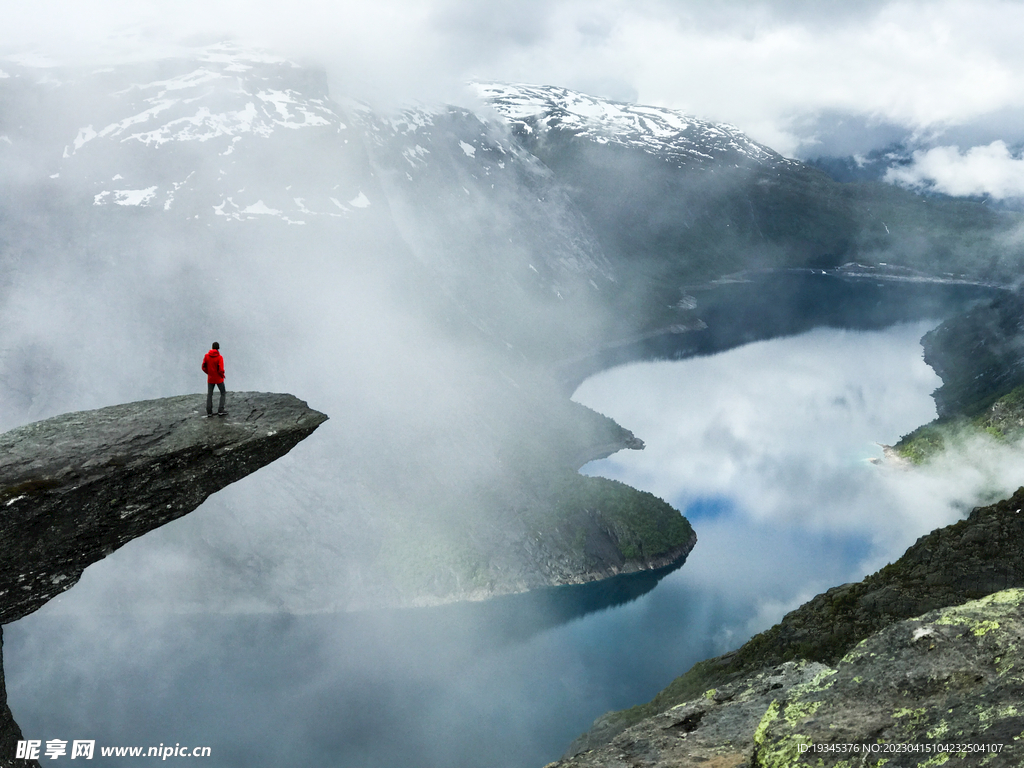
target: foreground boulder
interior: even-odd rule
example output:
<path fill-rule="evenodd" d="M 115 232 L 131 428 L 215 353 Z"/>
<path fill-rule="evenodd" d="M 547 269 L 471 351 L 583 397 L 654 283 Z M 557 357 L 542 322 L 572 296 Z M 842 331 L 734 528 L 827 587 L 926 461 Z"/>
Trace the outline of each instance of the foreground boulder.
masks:
<path fill-rule="evenodd" d="M 197 508 L 209 495 L 281 457 L 328 418 L 291 395 L 232 392 L 229 416 L 206 418 L 202 395 L 179 396 L 62 415 L 0 434 L 0 624 L 12 622 L 32 612 L 77 582 L 85 568 L 137 537 Z"/>
<path fill-rule="evenodd" d="M 735 685 L 750 687 L 758 674 L 787 662 L 818 662 L 833 667 L 860 642 L 895 623 L 941 608 L 952 607 L 1008 588 L 1024 588 L 1024 487 L 1007 499 L 972 511 L 968 518 L 923 536 L 899 559 L 859 582 L 831 588 L 785 616 L 778 624 L 756 636 L 734 652 L 700 662 L 669 685 L 649 703 L 603 716 L 569 747 L 568 756 L 600 748 L 628 728 L 700 697 L 705 692 Z M 604 765 L 582 761 L 570 765 Z"/>
<path fill-rule="evenodd" d="M 823 766 L 874 765 L 907 766 L 953 764 L 965 766 L 1020 765 L 1024 727 L 1024 679 L 1020 641 L 1024 630 L 1024 591 L 1014 588 L 959 606 L 932 611 L 916 619 L 899 623 L 864 641 L 842 659 L 833 672 L 818 676 L 811 685 L 795 688 L 768 708 L 755 730 L 752 766 Z"/>
<path fill-rule="evenodd" d="M 832 667 L 809 661 L 788 662 L 713 690 L 632 726 L 602 747 L 552 765 L 562 768 L 625 768 L 654 767 L 778 768 L 800 766 L 847 768 L 854 766 L 1020 765 L 1024 727 L 1024 666 L 1020 637 L 1024 631 L 1024 590 L 1012 589 L 895 624 L 865 640 Z"/>

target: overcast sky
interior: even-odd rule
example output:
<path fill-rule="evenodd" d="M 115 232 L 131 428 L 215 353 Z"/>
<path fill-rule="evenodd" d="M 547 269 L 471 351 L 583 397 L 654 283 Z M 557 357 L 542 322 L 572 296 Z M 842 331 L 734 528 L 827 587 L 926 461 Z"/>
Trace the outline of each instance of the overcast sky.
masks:
<path fill-rule="evenodd" d="M 1002 139 L 1012 146 L 1024 138 L 1024 45 L 1024 3 L 1003 0 L 925 1 L 852 0 L 839 4 L 799 0 L 524 0 L 514 3 L 485 0 L 375 0 L 368 2 L 325 0 L 178 0 L 88 0 L 84 2 L 1 0 L 0 44 L 4 49 L 99 58 L 127 48 L 155 50 L 168 41 L 195 43 L 230 37 L 328 67 L 334 82 L 359 97 L 392 103 L 412 98 L 457 100 L 460 83 L 471 77 L 563 85 L 609 97 L 677 108 L 704 118 L 729 121 L 785 154 L 808 156 L 817 150 L 864 151 L 870 143 L 908 130 L 966 150 Z"/>

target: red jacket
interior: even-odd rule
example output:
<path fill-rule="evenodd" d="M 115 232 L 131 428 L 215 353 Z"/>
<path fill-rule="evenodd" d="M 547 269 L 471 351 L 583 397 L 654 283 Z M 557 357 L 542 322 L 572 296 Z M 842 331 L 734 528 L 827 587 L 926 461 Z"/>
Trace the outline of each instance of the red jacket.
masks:
<path fill-rule="evenodd" d="M 208 374 L 208 383 L 219 384 L 224 382 L 225 378 L 224 359 L 220 354 L 218 350 L 211 349 L 203 359 L 202 370 Z"/>

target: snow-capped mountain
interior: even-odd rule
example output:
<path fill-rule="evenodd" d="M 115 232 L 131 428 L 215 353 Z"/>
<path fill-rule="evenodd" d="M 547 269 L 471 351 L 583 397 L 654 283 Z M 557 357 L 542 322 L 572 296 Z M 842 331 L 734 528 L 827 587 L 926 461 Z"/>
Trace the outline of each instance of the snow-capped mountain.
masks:
<path fill-rule="evenodd" d="M 202 218 L 212 215 L 235 220 L 275 218 L 290 224 L 304 224 L 319 217 L 345 217 L 373 205 L 374 190 L 367 189 L 365 157 L 360 157 L 357 138 L 349 148 L 350 130 L 335 104 L 330 102 L 322 75 L 272 55 L 220 45 L 197 51 L 195 58 L 168 60 L 89 73 L 47 72 L 49 97 L 77 101 L 79 108 L 61 116 L 77 122 L 73 135 L 68 134 L 50 177 L 87 189 L 95 206 L 147 207 Z M 9 73 L 13 78 L 39 81 L 41 73 L 20 66 Z M 316 162 L 296 150 L 318 145 Z M 17 151 L 18 137 L 9 135 L 10 151 Z"/>
<path fill-rule="evenodd" d="M 507 120 L 516 134 L 542 140 L 546 133 L 563 133 L 598 143 L 638 149 L 681 167 L 685 164 L 697 164 L 711 162 L 742 162 L 774 167 L 793 163 L 770 149 L 753 141 L 733 125 L 708 122 L 671 109 L 611 101 L 560 87 L 501 83 L 476 83 L 474 87 L 482 99 Z"/>
<path fill-rule="evenodd" d="M 951 216 L 927 209 L 909 192 L 845 187 L 744 137 L 738 130 L 659 108 L 616 103 L 553 87 L 481 84 L 482 107 L 420 107 L 386 115 L 327 92 L 325 75 L 271 55 L 221 44 L 168 58 L 89 71 L 0 61 L 0 429 L 63 412 L 198 390 L 201 353 L 217 338 L 226 356 L 229 388 L 292 391 L 332 419 L 289 457 L 134 547 L 153 579 L 146 587 L 159 601 L 307 610 L 502 590 L 556 581 L 562 553 L 532 546 L 526 513 L 541 521 L 560 485 L 535 481 L 557 471 L 575 479 L 571 458 L 589 452 L 578 418 L 553 371 L 557 363 L 661 326 L 699 327 L 693 315 L 680 319 L 681 289 L 746 268 L 925 258 L 935 242 L 949 261 L 993 235 L 989 218 L 957 219 L 957 236 L 949 237 Z"/>
<path fill-rule="evenodd" d="M 548 168 L 516 140 L 506 126 L 461 107 L 424 108 L 408 108 L 393 116 L 380 116 L 367 109 L 349 109 L 366 134 L 378 180 L 382 184 L 396 222 L 413 251 L 438 277 L 448 295 L 465 307 L 480 327 L 518 345 L 532 321 L 517 317 L 516 307 L 530 306 L 548 315 L 547 320 L 559 324 L 568 337 L 578 336 L 581 342 L 596 329 L 574 325 L 596 319 L 593 305 L 587 312 L 565 311 L 571 306 L 592 304 L 614 282 L 614 271 L 588 222 Z M 538 338 L 526 344 L 536 347 Z"/>
<path fill-rule="evenodd" d="M 314 610 L 419 598 L 424 583 L 441 599 L 477 586 L 428 565 L 438 552 L 456 551 L 464 562 L 485 564 L 499 548 L 519 585 L 545 582 L 531 558 L 515 564 L 523 525 L 509 505 L 539 504 L 525 470 L 508 475 L 508 455 L 528 457 L 522 441 L 573 446 L 573 405 L 551 394 L 533 361 L 556 358 L 593 342 L 615 311 L 599 307 L 613 273 L 586 221 L 543 164 L 517 143 L 504 125 L 459 108 L 417 109 L 392 117 L 328 96 L 322 74 L 258 52 L 217 45 L 185 56 L 88 71 L 4 63 L 0 89 L 0 214 L 6 223 L 0 253 L 0 429 L 63 412 L 196 390 L 203 384 L 196 357 L 218 339 L 227 360 L 229 388 L 293 392 L 332 416 L 318 443 L 275 465 L 169 529 L 156 532 L 116 559 L 97 565 L 79 588 L 130 596 L 116 564 L 134 556 L 156 565 L 138 593 L 179 606 Z"/>

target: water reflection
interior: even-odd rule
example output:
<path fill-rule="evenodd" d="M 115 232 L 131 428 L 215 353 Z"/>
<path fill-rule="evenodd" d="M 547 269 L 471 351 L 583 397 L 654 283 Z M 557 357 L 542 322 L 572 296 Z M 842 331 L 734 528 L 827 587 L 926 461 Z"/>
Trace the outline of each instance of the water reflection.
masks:
<path fill-rule="evenodd" d="M 1010 494 L 1024 479 L 1024 460 L 1015 447 L 982 440 L 921 469 L 870 463 L 882 457 L 881 443 L 894 444 L 900 436 L 936 417 L 930 394 L 941 382 L 923 360 L 919 339 L 933 323 L 912 323 L 877 332 L 819 329 L 799 336 L 760 342 L 710 357 L 627 365 L 600 373 L 581 384 L 574 398 L 630 427 L 647 442 L 644 452 L 623 451 L 583 469 L 653 492 L 686 511 L 700 539 L 679 577 L 697 589 L 722 591 L 736 606 L 747 605 L 749 623 L 731 630 L 733 645 L 777 621 L 784 613 L 830 586 L 859 579 L 898 557 L 918 536 L 954 521 L 990 494 Z"/>
<path fill-rule="evenodd" d="M 213 748 L 209 766 L 538 767 L 554 759 L 597 715 L 646 701 L 695 662 L 733 648 L 812 594 L 873 569 L 925 531 L 956 517 L 983 485 L 1021 483 L 1020 455 L 989 453 L 973 470 L 963 458 L 930 474 L 869 465 L 864 459 L 933 415 L 929 394 L 938 382 L 921 360 L 917 340 L 926 326 L 904 326 L 877 333 L 822 332 L 749 346 L 712 357 L 607 372 L 587 381 L 576 397 L 619 420 L 648 442 L 644 452 L 623 452 L 589 469 L 655 491 L 688 512 L 700 540 L 682 569 L 473 606 L 342 615 L 297 616 L 61 615 L 45 609 L 4 629 L 8 692 L 14 714 L 28 738 L 92 739 L 107 745 L 194 744 Z"/>
<path fill-rule="evenodd" d="M 483 605 L 323 616 L 111 616 L 93 619 L 39 614 L 10 626 L 6 633 L 11 695 L 21 727 L 30 738 L 95 738 L 100 744 L 201 744 L 213 747 L 211 765 L 258 766 L 301 764 L 349 766 L 540 766 L 557 756 L 597 715 L 653 695 L 675 671 L 710 652 L 708 642 L 678 643 L 691 627 L 702 626 L 721 609 L 678 587 L 656 598 L 651 589 L 664 573 L 619 579 L 604 591 L 577 587 Z M 578 619 L 588 607 L 613 606 Z"/>

